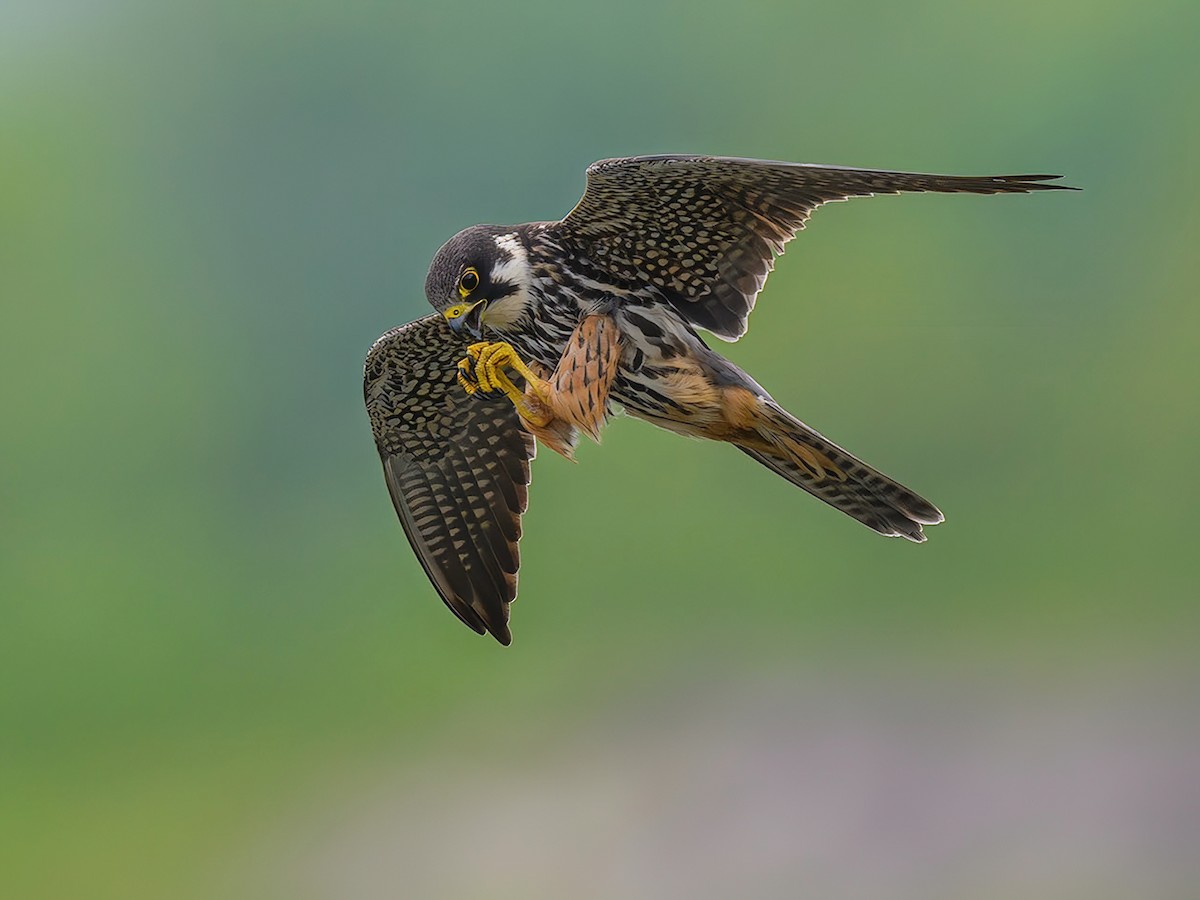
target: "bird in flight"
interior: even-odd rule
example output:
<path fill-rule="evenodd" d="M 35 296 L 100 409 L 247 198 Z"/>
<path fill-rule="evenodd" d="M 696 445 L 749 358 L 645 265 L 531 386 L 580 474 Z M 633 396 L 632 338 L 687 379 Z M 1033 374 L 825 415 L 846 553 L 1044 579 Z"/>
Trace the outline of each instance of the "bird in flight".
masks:
<path fill-rule="evenodd" d="M 424 290 L 436 313 L 387 332 L 371 347 L 365 363 L 364 396 L 391 498 L 413 550 L 445 604 L 470 628 L 510 644 L 509 608 L 517 593 L 518 547 L 536 441 L 570 458 L 581 431 L 596 440 L 614 404 L 636 417 L 680 434 L 728 442 L 767 468 L 881 534 L 924 542 L 923 528 L 945 518 L 933 504 L 844 450 L 785 410 L 756 380 L 706 345 L 700 330 L 732 342 L 740 337 L 776 258 L 822 203 L 855 197 L 906 192 L 997 194 L 1062 189 L 1049 175 L 949 176 L 705 156 L 645 156 L 599 161 L 588 168 L 585 195 L 561 221 L 467 228 L 446 242 L 431 264 Z"/>

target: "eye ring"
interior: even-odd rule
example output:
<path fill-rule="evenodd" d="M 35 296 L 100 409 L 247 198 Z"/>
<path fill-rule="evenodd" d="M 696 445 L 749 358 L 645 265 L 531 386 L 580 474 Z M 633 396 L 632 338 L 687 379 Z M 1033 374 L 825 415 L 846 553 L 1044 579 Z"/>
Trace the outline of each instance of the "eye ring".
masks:
<path fill-rule="evenodd" d="M 468 295 L 479 286 L 479 276 L 477 270 L 472 267 L 465 270 L 460 277 L 459 282 L 459 287 L 460 293 L 464 296 Z"/>

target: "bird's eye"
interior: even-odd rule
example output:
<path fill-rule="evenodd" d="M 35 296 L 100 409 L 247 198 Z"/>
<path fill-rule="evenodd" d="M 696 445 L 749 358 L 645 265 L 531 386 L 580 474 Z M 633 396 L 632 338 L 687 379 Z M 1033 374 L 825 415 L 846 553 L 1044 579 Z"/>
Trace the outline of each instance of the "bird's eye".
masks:
<path fill-rule="evenodd" d="M 459 284 L 460 293 L 465 296 L 475 290 L 479 284 L 479 277 L 477 271 L 473 268 L 469 268 L 464 271 L 460 277 Z"/>

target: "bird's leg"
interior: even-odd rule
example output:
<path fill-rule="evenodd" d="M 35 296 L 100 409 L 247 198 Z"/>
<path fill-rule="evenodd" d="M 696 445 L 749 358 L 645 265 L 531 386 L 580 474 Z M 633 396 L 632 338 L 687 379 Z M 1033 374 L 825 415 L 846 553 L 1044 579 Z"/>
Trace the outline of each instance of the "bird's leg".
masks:
<path fill-rule="evenodd" d="M 468 346 L 468 356 L 458 363 L 458 381 L 468 393 L 501 391 L 509 398 L 522 418 L 539 427 L 547 426 L 553 417 L 543 408 L 536 409 L 530 403 L 524 392 L 516 387 L 506 373 L 505 369 L 511 369 L 519 374 L 525 381 L 529 391 L 542 407 L 548 405 L 549 385 L 531 370 L 507 342 L 483 342 Z"/>
<path fill-rule="evenodd" d="M 531 424 L 540 428 L 548 426 L 554 418 L 536 396 L 531 397 L 516 387 L 502 369 L 496 369 L 491 375 L 493 382 L 511 401 L 522 419 Z"/>
<path fill-rule="evenodd" d="M 512 369 L 524 379 L 539 400 L 548 401 L 550 385 L 533 372 L 508 342 L 483 342 L 470 345 L 468 349 L 468 359 L 475 360 L 475 378 L 484 390 L 490 390 L 502 387 L 495 377 L 506 369 Z"/>

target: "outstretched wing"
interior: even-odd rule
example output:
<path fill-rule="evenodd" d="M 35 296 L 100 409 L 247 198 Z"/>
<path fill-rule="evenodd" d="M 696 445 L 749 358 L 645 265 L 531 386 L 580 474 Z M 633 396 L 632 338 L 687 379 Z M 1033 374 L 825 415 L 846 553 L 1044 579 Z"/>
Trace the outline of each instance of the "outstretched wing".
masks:
<path fill-rule="evenodd" d="M 407 537 L 433 585 L 452 612 L 478 633 L 490 632 L 501 644 L 510 644 L 509 605 L 516 598 L 521 516 L 526 509 L 531 460 L 536 452 L 534 438 L 524 430 L 513 405 L 505 399 L 493 401 L 468 396 L 456 382 L 456 363 L 466 355 L 466 344 L 435 314 L 385 333 L 371 348 L 365 363 L 364 396 L 388 488 Z"/>
<path fill-rule="evenodd" d="M 1031 175 L 974 177 L 920 174 L 746 159 L 693 156 L 646 156 L 599 161 L 587 169 L 587 190 L 579 203 L 562 221 L 552 226 L 558 239 L 616 277 L 633 284 L 654 284 L 688 321 L 725 339 L 736 339 L 746 332 L 747 318 L 775 260 L 817 207 L 826 202 L 881 193 L 917 192 L 1020 193 L 1064 187 L 1041 183 L 1061 176 Z"/>

